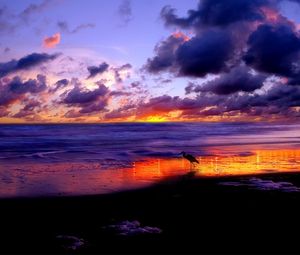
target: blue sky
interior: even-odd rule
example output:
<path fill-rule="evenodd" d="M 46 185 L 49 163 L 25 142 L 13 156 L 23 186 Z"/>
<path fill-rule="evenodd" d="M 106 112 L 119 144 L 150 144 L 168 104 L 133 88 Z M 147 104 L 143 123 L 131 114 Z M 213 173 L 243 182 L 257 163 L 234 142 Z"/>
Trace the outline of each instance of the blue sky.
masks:
<path fill-rule="evenodd" d="M 57 50 L 68 48 L 87 48 L 95 51 L 101 56 L 110 58 L 116 61 L 131 61 L 137 65 L 142 65 L 146 59 L 150 56 L 156 43 L 170 33 L 163 25 L 159 17 L 159 13 L 163 6 L 170 4 L 174 5 L 184 14 L 187 9 L 195 7 L 198 1 L 153 1 L 147 0 L 141 1 L 137 0 L 129 2 L 132 13 L 132 19 L 125 25 L 118 11 L 118 10 L 123 1 L 119 0 L 102 1 L 92 0 L 87 1 L 83 0 L 50 0 L 46 7 L 40 11 L 31 15 L 29 27 L 21 21 L 20 26 L 15 33 L 2 37 L 2 46 L 7 46 L 11 45 L 17 52 L 24 52 L 41 50 L 40 48 L 43 37 L 52 35 L 58 32 L 57 22 L 62 21 L 66 21 L 71 29 L 81 24 L 85 24 L 90 23 L 96 26 L 90 29 L 84 29 L 75 34 L 63 34 L 60 45 L 57 46 Z M 43 1 L 34 1 L 30 0 L 18 1 L 5 1 L 1 0 L 1 6 L 5 5 L 13 15 L 17 15 L 32 4 L 41 5 Z M 26 43 L 20 42 L 26 38 Z"/>

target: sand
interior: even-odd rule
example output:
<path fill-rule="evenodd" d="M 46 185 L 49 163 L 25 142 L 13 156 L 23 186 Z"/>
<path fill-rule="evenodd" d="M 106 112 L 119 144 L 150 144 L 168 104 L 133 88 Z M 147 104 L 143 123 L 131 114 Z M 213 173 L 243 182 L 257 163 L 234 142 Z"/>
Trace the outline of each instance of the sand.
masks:
<path fill-rule="evenodd" d="M 300 225 L 300 193 L 297 189 L 300 185 L 300 173 L 287 173 L 285 174 L 272 174 L 256 176 L 248 176 L 213 178 L 196 178 L 192 174 L 165 180 L 148 188 L 105 195 L 99 195 L 76 197 L 55 197 L 11 199 L 0 199 L 1 224 L 0 231 L 0 254 L 18 253 L 59 254 L 215 254 L 275 254 L 300 253 L 299 235 Z M 281 189 L 288 186 L 293 188 L 289 190 Z M 266 182 L 265 188 L 260 184 Z"/>

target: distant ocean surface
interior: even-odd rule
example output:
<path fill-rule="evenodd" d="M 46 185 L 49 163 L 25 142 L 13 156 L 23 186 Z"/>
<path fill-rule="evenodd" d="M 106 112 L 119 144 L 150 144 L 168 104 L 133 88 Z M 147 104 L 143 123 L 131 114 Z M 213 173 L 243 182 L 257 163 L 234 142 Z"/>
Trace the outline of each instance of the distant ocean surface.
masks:
<path fill-rule="evenodd" d="M 0 197 L 97 194 L 111 192 L 144 185 L 168 176 L 181 173 L 190 166 L 178 155 L 182 150 L 202 159 L 237 157 L 249 157 L 254 155 L 256 150 L 283 150 L 294 151 L 297 155 L 286 160 L 298 163 L 298 151 L 300 144 L 300 125 L 296 124 L 252 123 L 122 123 L 120 124 L 63 124 L 31 125 L 0 125 Z M 157 166 L 151 167 L 157 160 L 165 165 L 163 169 L 160 165 L 161 174 L 157 174 Z M 134 172 L 137 177 L 131 176 Z M 205 162 L 201 165 L 205 168 Z"/>

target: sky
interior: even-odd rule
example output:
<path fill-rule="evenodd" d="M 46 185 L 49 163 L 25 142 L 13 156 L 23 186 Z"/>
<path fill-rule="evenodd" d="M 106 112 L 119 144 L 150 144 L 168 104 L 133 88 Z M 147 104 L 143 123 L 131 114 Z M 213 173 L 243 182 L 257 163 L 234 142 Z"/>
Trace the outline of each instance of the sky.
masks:
<path fill-rule="evenodd" d="M 299 121 L 300 111 L 300 0 L 112 0 L 0 0 L 0 123 L 73 123 L 124 122 L 139 121 L 143 122 L 178 121 Z"/>

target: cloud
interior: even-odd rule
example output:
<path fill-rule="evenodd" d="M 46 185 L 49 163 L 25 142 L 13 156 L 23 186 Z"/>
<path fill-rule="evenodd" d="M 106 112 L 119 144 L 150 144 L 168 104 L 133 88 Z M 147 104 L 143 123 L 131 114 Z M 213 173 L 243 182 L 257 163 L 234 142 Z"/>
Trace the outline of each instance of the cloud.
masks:
<path fill-rule="evenodd" d="M 150 59 L 150 57 L 147 61 L 146 66 L 145 64 L 145 69 L 151 73 L 158 73 L 162 71 L 165 71 L 169 69 L 173 66 L 176 59 L 176 52 L 179 46 L 185 42 L 184 38 L 171 35 L 165 40 L 156 45 L 155 50 L 155 52 L 156 56 Z"/>
<path fill-rule="evenodd" d="M 76 117 L 79 117 L 80 114 L 83 115 L 107 110 L 105 108 L 108 104 L 109 95 L 110 91 L 104 84 L 98 83 L 98 88 L 92 90 L 88 90 L 84 89 L 79 86 L 75 86 L 72 90 L 68 91 L 61 96 L 62 98 L 61 103 L 65 104 L 69 107 L 78 107 L 81 109 L 77 112 Z M 76 111 L 72 111 L 72 116 L 76 116 L 74 114 Z M 71 112 L 67 115 L 70 117 Z"/>
<path fill-rule="evenodd" d="M 94 28 L 96 25 L 92 23 L 84 23 L 79 25 L 72 29 L 70 29 L 68 23 L 65 21 L 59 21 L 57 24 L 61 31 L 65 33 L 74 34 L 81 31 L 82 30 L 88 29 L 90 28 Z"/>
<path fill-rule="evenodd" d="M 176 15 L 176 10 L 170 6 L 166 6 L 162 9 L 161 13 L 161 17 L 164 21 L 166 26 L 174 26 L 186 29 L 191 28 L 198 29 L 201 27 L 210 26 L 222 27 L 227 26 L 233 23 L 244 21 L 260 21 L 264 19 L 264 16 L 259 7 L 268 6 L 271 1 L 265 0 L 238 0 L 240 1 L 232 0 L 204 0 L 200 1 L 196 10 L 189 10 L 187 16 L 188 17 L 181 18 Z"/>
<path fill-rule="evenodd" d="M 0 63 L 0 78 L 3 77 L 8 74 L 11 73 L 22 70 L 26 70 L 39 65 L 41 64 L 55 59 L 60 54 L 54 54 L 50 55 L 45 53 L 33 53 L 26 56 L 19 59 L 20 60 L 15 60 L 15 59 L 8 62 Z"/>
<path fill-rule="evenodd" d="M 53 88 L 49 89 L 50 94 L 51 93 L 54 93 L 62 88 L 66 87 L 69 83 L 69 80 L 65 79 L 60 79 L 62 80 L 59 80 L 55 83 Z"/>
<path fill-rule="evenodd" d="M 196 86 L 194 83 L 190 82 L 189 82 L 187 86 L 185 88 L 185 94 L 187 95 L 192 93 L 192 91 L 193 93 Z"/>
<path fill-rule="evenodd" d="M 124 112 L 120 110 L 116 110 L 112 111 L 104 115 L 104 119 L 108 120 L 117 119 L 123 119 L 123 120 L 125 119 L 133 116 L 133 113 L 131 112 Z"/>
<path fill-rule="evenodd" d="M 54 1 L 44 0 L 39 4 L 31 4 L 22 11 L 19 15 L 19 17 L 25 21 L 29 21 L 27 20 L 33 15 L 38 13 L 38 14 L 43 11 L 47 9 L 50 4 Z"/>
<path fill-rule="evenodd" d="M 36 79 L 30 79 L 25 82 L 22 82 L 21 78 L 17 76 L 13 78 L 9 84 L 10 91 L 17 94 L 33 93 L 34 94 L 39 93 L 46 90 L 47 87 L 46 82 L 46 76 L 38 74 Z"/>
<path fill-rule="evenodd" d="M 45 37 L 43 41 L 43 46 L 47 48 L 53 48 L 55 47 L 60 43 L 61 37 L 60 33 L 57 33 L 52 36 L 46 37 Z"/>
<path fill-rule="evenodd" d="M 38 101 L 33 99 L 28 99 L 30 100 L 25 100 L 25 106 L 18 112 L 11 117 L 18 118 L 27 118 L 28 116 L 35 117 L 36 114 L 35 109 L 40 107 L 41 105 L 42 104 Z"/>
<path fill-rule="evenodd" d="M 115 119 L 125 119 L 134 116 L 135 118 L 135 114 L 136 104 L 130 104 L 130 103 L 109 112 L 104 115 L 104 119 L 108 120 Z"/>
<path fill-rule="evenodd" d="M 185 17 L 179 17 L 174 8 L 167 6 L 162 9 L 161 16 L 166 26 L 172 26 L 182 30 L 189 31 L 189 37 L 178 31 L 156 45 L 154 50 L 155 56 L 147 60 L 144 69 L 150 73 L 157 74 L 168 72 L 178 77 L 197 78 L 207 78 L 211 73 L 217 77 L 206 82 L 202 80 L 189 82 L 185 88 L 186 95 L 193 93 L 193 98 L 185 98 L 173 97 L 166 95 L 158 97 L 150 98 L 148 102 L 139 103 L 136 107 L 137 114 L 141 116 L 155 114 L 165 115 L 177 111 L 181 112 L 179 118 L 188 119 L 197 119 L 210 116 L 222 117 L 221 116 L 258 119 L 269 118 L 296 118 L 300 116 L 299 106 L 300 84 L 300 38 L 297 24 L 282 15 L 277 0 L 243 0 L 239 1 L 231 0 L 202 0 L 194 10 L 189 10 Z"/>
<path fill-rule="evenodd" d="M 0 118 L 2 118 L 8 116 L 10 112 L 8 111 L 6 107 L 0 106 Z"/>
<path fill-rule="evenodd" d="M 128 25 L 128 24 L 133 18 L 131 5 L 131 1 L 129 0 L 123 0 L 120 5 L 118 9 L 118 13 L 121 20 L 123 24 L 124 25 Z"/>
<path fill-rule="evenodd" d="M 7 35 L 14 33 L 19 29 L 25 26 L 30 29 L 32 23 L 38 23 L 35 21 L 41 21 L 40 18 L 43 17 L 42 13 L 48 10 L 50 7 L 57 6 L 62 0 L 44 0 L 37 4 L 34 3 L 27 6 L 20 12 L 16 13 L 11 11 L 13 10 L 4 6 L 0 6 L 0 33 Z M 45 24 L 43 24 L 42 30 L 44 30 Z M 42 26 L 41 22 L 38 26 Z M 38 31 L 37 27 L 35 27 L 36 31 Z"/>
<path fill-rule="evenodd" d="M 294 76 L 299 74 L 300 40 L 299 36 L 296 33 L 291 27 L 286 25 L 277 24 L 275 25 L 261 25 L 254 33 L 250 35 L 248 42 L 249 47 L 243 59 L 250 66 L 256 69 L 256 70 L 266 72 L 272 74 L 287 76 L 287 77 Z"/>
<path fill-rule="evenodd" d="M 66 104 L 70 104 L 74 105 L 77 104 L 81 104 L 90 103 L 95 101 L 100 97 L 105 95 L 108 93 L 108 89 L 105 85 L 101 85 L 96 89 L 91 91 L 89 90 L 83 90 L 79 87 L 75 87 L 70 91 L 68 92 L 66 96 L 63 100 L 62 102 Z"/>
<path fill-rule="evenodd" d="M 215 94 L 210 91 L 206 92 L 200 91 L 196 92 L 195 98 L 181 98 L 177 96 L 164 95 L 150 98 L 147 102 L 142 100 L 136 104 L 129 103 L 104 115 L 106 119 L 143 119 L 154 115 L 167 117 L 166 118 L 172 121 L 172 113 L 176 113 L 175 120 L 190 120 L 215 117 L 234 118 L 250 120 L 279 119 L 296 119 L 300 117 L 300 112 L 296 109 L 300 107 L 300 87 L 284 84 L 277 82 L 272 85 L 264 94 L 253 91 L 251 94 L 246 93 L 225 93 Z M 193 92 L 195 92 L 195 84 L 189 84 Z M 228 74 L 227 78 L 219 78 L 223 81 L 230 78 L 232 74 Z M 253 74 L 253 78 L 258 78 Z"/>
<path fill-rule="evenodd" d="M 82 117 L 82 114 L 80 112 L 73 109 L 72 109 L 68 111 L 64 114 L 65 119 L 66 118 L 78 118 Z"/>
<path fill-rule="evenodd" d="M 137 88 L 141 87 L 141 83 L 138 81 L 137 82 L 133 82 L 129 85 L 133 88 Z"/>
<path fill-rule="evenodd" d="M 213 31 L 209 31 L 199 36 L 195 37 L 181 45 L 178 49 L 176 53 L 176 64 L 179 70 L 179 74 L 186 76 L 202 77 L 209 73 L 217 73 L 224 70 L 226 67 L 226 62 L 232 57 L 233 51 L 233 43 L 231 38 L 229 34 L 223 31 L 217 32 Z"/>
<path fill-rule="evenodd" d="M 128 63 L 126 64 L 125 64 L 121 66 L 117 67 L 113 67 L 112 69 L 114 73 L 115 80 L 117 83 L 121 83 L 123 81 L 122 74 L 120 74 L 124 71 L 127 71 L 131 69 L 132 67 L 132 65 Z M 127 78 L 129 75 L 130 74 L 127 74 Z"/>
<path fill-rule="evenodd" d="M 32 95 L 41 93 L 47 89 L 46 78 L 44 75 L 37 75 L 36 79 L 28 79 L 27 81 L 23 81 L 19 76 L 16 76 L 12 79 L 8 79 L 5 83 L 1 82 L 0 85 L 0 106 L 7 106 L 13 103 L 18 100 L 22 100 L 27 93 Z"/>
<path fill-rule="evenodd" d="M 249 68 L 242 66 L 244 67 L 237 67 L 233 69 L 228 73 L 223 73 L 220 77 L 206 83 L 202 86 L 198 86 L 193 89 L 196 92 L 212 92 L 216 94 L 225 95 L 230 94 L 241 91 L 246 92 L 251 92 L 262 87 L 265 80 L 268 76 L 261 74 L 253 74 Z M 189 85 L 184 89 L 188 92 L 191 92 L 191 86 Z"/>
<path fill-rule="evenodd" d="M 89 79 L 95 77 L 96 75 L 104 73 L 107 69 L 108 71 L 109 65 L 105 62 L 101 63 L 98 67 L 96 66 L 91 66 L 87 67 L 87 68 L 89 72 L 89 76 L 86 78 Z"/>
<path fill-rule="evenodd" d="M 12 50 L 8 47 L 5 47 L 3 51 L 5 53 L 7 53 L 11 51 Z"/>
<path fill-rule="evenodd" d="M 9 9 L 5 6 L 1 6 L 0 9 L 0 34 L 6 34 L 4 35 L 14 32 L 17 26 L 13 21 L 15 18 L 15 16 L 11 13 L 10 13 Z"/>
<path fill-rule="evenodd" d="M 183 29 L 192 29 L 195 35 L 184 42 L 174 43 L 174 38 L 170 37 L 156 46 L 155 49 L 156 56 L 152 59 L 148 59 L 146 66 L 148 71 L 154 73 L 165 71 L 176 73 L 183 76 L 203 77 L 208 74 L 218 74 L 239 65 L 243 62 L 260 72 L 265 72 L 272 74 L 290 77 L 290 83 L 295 84 L 299 82 L 300 78 L 299 54 L 300 40 L 295 24 L 279 13 L 280 8 L 277 4 L 281 1 L 263 0 L 243 0 L 239 1 L 231 0 L 226 1 L 220 0 L 204 0 L 199 2 L 197 8 L 193 10 L 189 10 L 187 16 L 183 18 L 177 16 L 175 9 L 169 6 L 165 6 L 161 12 L 161 16 L 167 26 L 171 25 Z"/>
<path fill-rule="evenodd" d="M 133 93 L 121 91 L 111 91 L 110 95 L 116 97 L 125 96 L 129 96 Z"/>
<path fill-rule="evenodd" d="M 227 65 L 226 61 L 229 61 L 233 56 L 233 51 L 234 49 L 232 39 L 228 33 L 224 31 L 207 31 L 202 34 L 194 37 L 189 40 L 186 40 L 182 37 L 176 37 L 172 35 L 155 47 L 156 56 L 150 59 L 148 59 L 145 67 L 148 72 L 155 73 L 168 70 L 178 75 L 183 76 L 202 77 L 209 73 L 217 73 L 225 70 Z"/>

